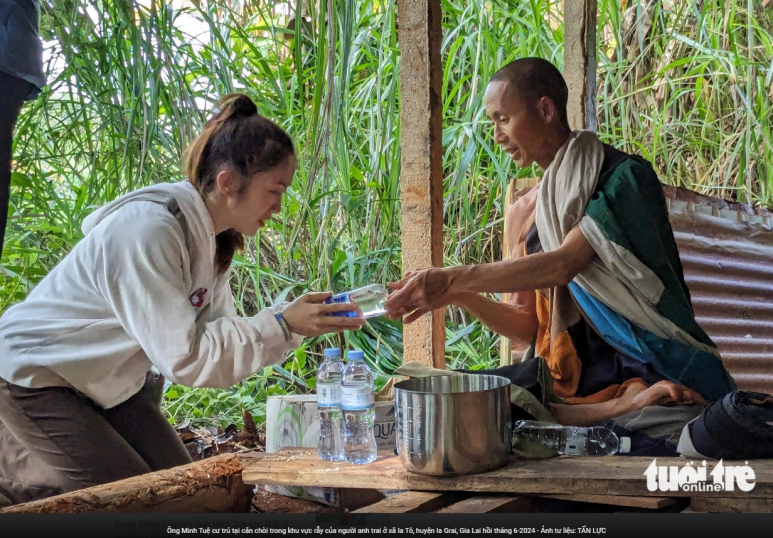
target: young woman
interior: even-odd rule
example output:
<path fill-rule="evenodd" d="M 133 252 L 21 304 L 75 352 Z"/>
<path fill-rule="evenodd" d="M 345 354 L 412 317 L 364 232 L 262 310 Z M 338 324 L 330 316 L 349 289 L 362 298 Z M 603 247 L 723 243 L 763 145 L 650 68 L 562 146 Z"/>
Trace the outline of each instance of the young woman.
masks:
<path fill-rule="evenodd" d="M 83 222 L 84 237 L 66 258 L 46 276 L 25 301 L 9 309 L 0 320 L 0 420 L 6 429 L 0 435 L 0 487 L 16 502 L 117 480 L 190 462 L 189 454 L 159 410 L 163 378 L 191 387 L 230 387 L 269 365 L 281 362 L 305 337 L 362 328 L 364 318 L 329 316 L 352 306 L 323 304 L 329 293 L 308 293 L 290 304 L 279 304 L 246 319 L 237 315 L 229 285 L 229 268 L 235 251 L 243 246 L 243 235 L 252 236 L 280 209 L 281 197 L 292 181 L 296 163 L 293 142 L 281 128 L 259 115 L 253 102 L 244 95 L 227 96 L 186 155 L 187 182 L 155 185 L 127 195 L 97 210 Z"/>

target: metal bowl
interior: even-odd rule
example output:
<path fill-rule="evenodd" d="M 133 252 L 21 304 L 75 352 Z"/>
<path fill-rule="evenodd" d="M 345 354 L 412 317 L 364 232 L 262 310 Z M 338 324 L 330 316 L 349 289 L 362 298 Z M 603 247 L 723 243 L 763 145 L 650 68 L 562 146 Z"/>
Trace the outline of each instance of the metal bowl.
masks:
<path fill-rule="evenodd" d="M 511 449 L 512 428 L 510 406 L 510 380 L 504 377 L 489 375 L 463 374 L 451 376 L 438 376 L 411 379 L 395 384 L 396 428 L 397 453 L 402 464 L 409 472 L 435 476 L 452 476 L 485 472 L 503 466 Z"/>

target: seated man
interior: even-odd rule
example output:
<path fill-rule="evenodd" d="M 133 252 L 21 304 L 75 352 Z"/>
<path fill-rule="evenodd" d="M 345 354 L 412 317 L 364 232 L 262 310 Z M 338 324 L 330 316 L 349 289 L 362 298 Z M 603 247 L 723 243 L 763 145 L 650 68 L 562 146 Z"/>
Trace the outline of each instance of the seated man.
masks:
<path fill-rule="evenodd" d="M 514 61 L 496 72 L 485 93 L 486 112 L 494 125 L 494 139 L 522 168 L 536 163 L 545 171 L 541 183 L 508 210 L 506 226 L 512 259 L 494 263 L 447 268 L 430 268 L 408 274 L 402 281 L 389 285 L 395 290 L 386 306 L 388 315 L 410 323 L 426 313 L 453 304 L 465 309 L 494 331 L 514 340 L 534 344 L 535 354 L 544 358 L 553 378 L 553 393 L 569 404 L 585 404 L 573 409 L 561 405 L 550 408 L 559 422 L 580 425 L 618 416 L 641 406 L 714 401 L 735 390 L 734 381 L 724 367 L 715 345 L 696 322 L 659 180 L 650 164 L 640 157 L 626 154 L 600 142 L 594 132 L 570 130 L 566 109 L 568 90 L 561 73 L 545 59 L 529 58 Z M 497 302 L 479 294 L 484 293 L 513 294 L 508 302 Z"/>

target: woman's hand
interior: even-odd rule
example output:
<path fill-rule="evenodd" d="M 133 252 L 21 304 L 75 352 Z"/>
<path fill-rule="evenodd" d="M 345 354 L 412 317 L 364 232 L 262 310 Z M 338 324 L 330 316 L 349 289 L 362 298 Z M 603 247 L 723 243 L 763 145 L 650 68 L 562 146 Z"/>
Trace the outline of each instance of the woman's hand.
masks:
<path fill-rule="evenodd" d="M 362 313 L 357 306 L 349 303 L 324 304 L 324 301 L 332 295 L 329 291 L 320 293 L 307 293 L 297 299 L 281 312 L 293 333 L 308 337 L 314 337 L 329 333 L 336 333 L 348 330 L 359 330 L 365 323 Z M 357 312 L 357 317 L 339 317 L 329 315 L 338 312 L 353 312 Z"/>

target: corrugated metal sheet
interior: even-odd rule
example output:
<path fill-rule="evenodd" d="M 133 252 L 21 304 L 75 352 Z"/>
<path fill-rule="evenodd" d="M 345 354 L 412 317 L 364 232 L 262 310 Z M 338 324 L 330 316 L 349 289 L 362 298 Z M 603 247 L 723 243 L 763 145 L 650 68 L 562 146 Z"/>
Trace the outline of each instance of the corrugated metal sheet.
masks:
<path fill-rule="evenodd" d="M 773 213 L 700 195 L 684 189 L 664 187 L 669 208 L 671 221 L 698 321 L 718 346 L 726 366 L 733 376 L 741 390 L 753 390 L 773 394 Z"/>

